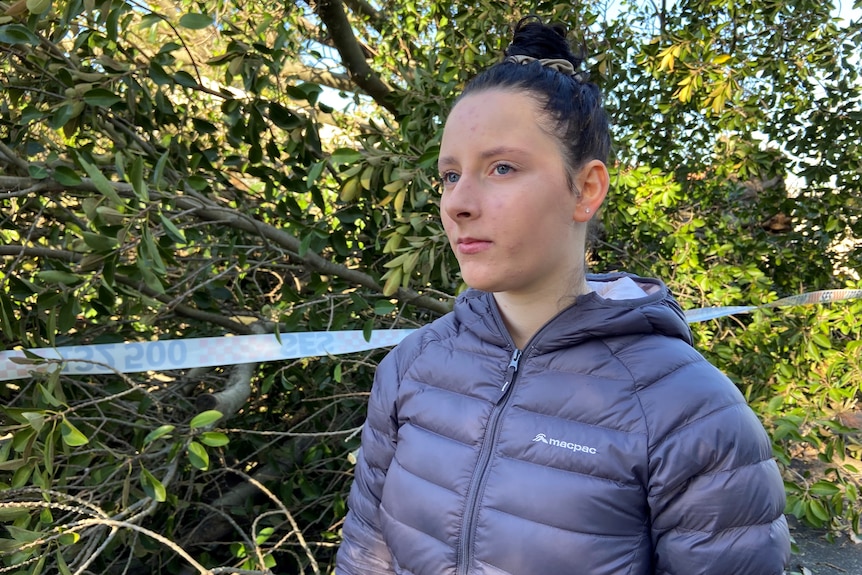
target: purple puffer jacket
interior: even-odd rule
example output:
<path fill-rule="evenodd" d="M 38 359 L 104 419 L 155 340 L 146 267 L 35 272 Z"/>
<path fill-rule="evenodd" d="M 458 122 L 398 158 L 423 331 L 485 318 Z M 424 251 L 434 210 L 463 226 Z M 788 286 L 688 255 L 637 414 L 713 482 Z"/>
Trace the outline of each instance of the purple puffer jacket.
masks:
<path fill-rule="evenodd" d="M 543 327 L 521 353 L 514 348 L 491 294 L 469 290 L 459 297 L 454 312 L 412 334 L 381 362 L 376 375 L 336 566 L 336 574 L 491 575 L 780 575 L 789 557 L 789 533 L 783 513 L 786 494 L 765 431 L 734 385 L 692 348 L 690 332 L 681 310 L 661 282 L 627 275 L 589 276 L 594 292 L 583 296 Z M 599 295 L 610 282 L 642 288 L 635 299 L 607 299 Z"/>

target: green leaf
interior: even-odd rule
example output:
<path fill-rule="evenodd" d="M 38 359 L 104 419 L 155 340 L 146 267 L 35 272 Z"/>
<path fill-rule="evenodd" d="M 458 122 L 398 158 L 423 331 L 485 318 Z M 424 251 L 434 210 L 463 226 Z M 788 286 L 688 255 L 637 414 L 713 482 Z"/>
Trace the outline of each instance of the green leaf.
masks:
<path fill-rule="evenodd" d="M 829 520 L 829 514 L 822 502 L 815 499 L 808 502 L 809 508 L 812 514 L 817 518 L 825 522 Z"/>
<path fill-rule="evenodd" d="M 840 488 L 833 483 L 824 480 L 820 480 L 813 484 L 810 488 L 810 492 L 816 495 L 827 496 L 831 496 L 836 494 L 840 492 Z"/>
<path fill-rule="evenodd" d="M 156 274 L 149 268 L 147 263 L 140 259 L 137 263 L 145 284 L 151 289 L 160 294 L 165 294 L 165 288 Z"/>
<path fill-rule="evenodd" d="M 174 83 L 171 77 L 159 63 L 150 60 L 149 67 L 149 77 L 156 85 L 160 86 L 171 85 Z"/>
<path fill-rule="evenodd" d="M 106 253 L 114 250 L 119 244 L 118 240 L 114 237 L 104 235 L 85 231 L 81 233 L 85 243 L 96 252 L 102 253 Z"/>
<path fill-rule="evenodd" d="M 832 344 L 829 338 L 825 335 L 821 333 L 816 333 L 812 335 L 813 341 L 820 347 L 826 349 L 831 349 Z"/>
<path fill-rule="evenodd" d="M 106 89 L 100 88 L 96 88 L 88 91 L 84 94 L 83 99 L 88 105 L 108 108 L 117 103 L 123 101 L 121 97 Z"/>
<path fill-rule="evenodd" d="M 192 13 L 186 13 L 180 18 L 179 23 L 182 27 L 194 30 L 204 29 L 215 24 L 212 17 L 206 14 Z"/>
<path fill-rule="evenodd" d="M 30 426 L 37 432 L 41 431 L 45 421 L 44 413 L 40 412 L 23 412 L 22 414 L 24 418 L 26 418 Z"/>
<path fill-rule="evenodd" d="M 32 531 L 15 526 L 6 524 L 8 525 L 3 525 L 13 539 L 21 543 L 32 543 L 44 537 L 44 534 L 40 532 Z"/>
<path fill-rule="evenodd" d="M 125 207 L 125 204 L 117 193 L 112 184 L 98 168 L 88 162 L 79 154 L 79 161 L 98 191 L 112 201 L 116 206 Z"/>
<path fill-rule="evenodd" d="M 54 407 L 59 407 L 64 406 L 64 401 L 58 398 L 47 388 L 40 383 L 36 386 L 42 398 L 47 402 Z"/>
<path fill-rule="evenodd" d="M 286 130 L 291 130 L 303 125 L 303 120 L 297 115 L 280 104 L 274 102 L 269 104 L 269 118 L 279 127 Z"/>
<path fill-rule="evenodd" d="M 49 474 L 53 474 L 56 442 L 56 438 L 55 429 L 52 429 L 47 435 L 45 439 L 43 451 L 43 464 L 46 470 Z"/>
<path fill-rule="evenodd" d="M 25 26 L 18 24 L 8 24 L 0 26 L 0 43 L 15 45 L 24 44 L 39 45 L 39 38 Z"/>
<path fill-rule="evenodd" d="M 150 200 L 149 195 L 149 191 L 146 185 L 145 179 L 143 174 L 144 170 L 144 164 L 143 159 L 139 156 L 134 159 L 128 175 L 128 181 L 131 184 L 136 195 L 141 201 L 146 203 Z"/>
<path fill-rule="evenodd" d="M 82 277 L 76 274 L 59 270 L 45 270 L 38 272 L 37 277 L 47 283 L 57 283 L 67 285 L 74 285 L 82 281 Z"/>
<path fill-rule="evenodd" d="M 262 529 L 261 529 L 255 538 L 256 544 L 260 545 L 264 543 L 271 537 L 275 530 L 271 527 L 267 527 Z"/>
<path fill-rule="evenodd" d="M 193 466 L 201 470 L 207 470 L 209 465 L 209 459 L 208 454 L 204 446 L 199 443 L 192 441 L 188 447 L 188 454 L 190 462 Z"/>
<path fill-rule="evenodd" d="M 52 176 L 55 181 L 62 185 L 71 187 L 80 185 L 82 181 L 81 177 L 72 169 L 66 166 L 58 166 L 54 168 Z"/>
<path fill-rule="evenodd" d="M 77 532 L 69 532 L 61 535 L 58 539 L 61 545 L 73 545 L 80 540 L 80 534 Z"/>
<path fill-rule="evenodd" d="M 76 447 L 84 445 L 88 443 L 89 439 L 71 423 L 64 418 L 61 423 L 61 432 L 64 443 L 71 447 Z"/>
<path fill-rule="evenodd" d="M 61 575 L 73 575 L 67 564 L 62 554 L 61 549 L 57 549 L 55 555 L 56 560 L 59 571 Z"/>
<path fill-rule="evenodd" d="M 26 507 L 16 507 L 13 503 L 9 502 L 2 507 L 0 507 L 0 521 L 5 522 L 11 522 L 26 516 L 30 515 L 30 508 Z"/>
<path fill-rule="evenodd" d="M 345 163 L 354 163 L 361 159 L 362 155 L 356 150 L 349 148 L 339 148 L 332 152 L 329 160 L 335 165 Z"/>
<path fill-rule="evenodd" d="M 189 424 L 191 429 L 195 429 L 207 426 L 214 423 L 223 417 L 222 413 L 216 410 L 207 410 L 195 416 Z"/>
<path fill-rule="evenodd" d="M 157 274 L 162 275 L 166 273 L 166 267 L 151 232 L 149 228 L 145 227 L 141 229 L 141 242 L 139 245 L 139 254 L 143 262 L 149 265 Z"/>
<path fill-rule="evenodd" d="M 179 244 L 184 245 L 188 243 L 182 231 L 168 218 L 161 212 L 159 216 L 163 227 L 168 236 L 176 243 Z"/>
<path fill-rule="evenodd" d="M 28 175 L 32 178 L 38 180 L 46 179 L 50 175 L 48 169 L 44 165 L 38 164 L 29 164 L 28 167 Z"/>
<path fill-rule="evenodd" d="M 143 445 L 146 445 L 172 432 L 175 428 L 175 426 L 168 424 L 164 424 L 148 433 L 143 441 Z"/>
<path fill-rule="evenodd" d="M 147 496 L 159 502 L 164 502 L 166 499 L 166 489 L 162 483 L 146 469 L 142 467 L 140 479 L 142 486 Z"/>
<path fill-rule="evenodd" d="M 51 0 L 26 0 L 26 7 L 28 11 L 32 14 L 37 15 L 41 14 L 49 10 L 52 4 Z"/>
<path fill-rule="evenodd" d="M 229 438 L 225 433 L 211 431 L 202 433 L 199 438 L 202 443 L 211 447 L 220 447 L 229 444 Z"/>
<path fill-rule="evenodd" d="M 375 302 L 374 311 L 375 315 L 387 315 L 391 313 L 397 309 L 395 304 L 388 300 L 379 300 Z"/>
<path fill-rule="evenodd" d="M 157 25 L 164 21 L 164 17 L 158 14 L 154 13 L 147 13 L 142 16 L 139 26 L 139 28 L 144 29 L 152 27 Z"/>
<path fill-rule="evenodd" d="M 191 88 L 198 88 L 199 84 L 193 76 L 187 72 L 181 70 L 174 73 L 172 77 L 175 82 L 180 85 Z"/>
<path fill-rule="evenodd" d="M 15 489 L 24 487 L 28 481 L 35 468 L 35 464 L 31 464 L 32 460 L 28 460 L 28 465 L 21 467 L 14 472 L 10 483 L 12 488 Z"/>
<path fill-rule="evenodd" d="M 206 178 L 196 175 L 192 175 L 187 178 L 188 184 L 197 191 L 203 191 L 210 185 L 208 180 Z"/>

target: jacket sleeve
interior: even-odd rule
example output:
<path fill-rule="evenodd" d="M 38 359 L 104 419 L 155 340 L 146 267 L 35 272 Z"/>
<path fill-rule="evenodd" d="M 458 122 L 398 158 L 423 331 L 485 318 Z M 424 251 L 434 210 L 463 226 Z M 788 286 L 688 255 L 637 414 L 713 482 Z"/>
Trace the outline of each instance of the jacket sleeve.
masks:
<path fill-rule="evenodd" d="M 656 575 L 781 575 L 790 557 L 790 538 L 784 514 L 785 494 L 782 478 L 772 457 L 770 441 L 759 420 L 730 381 L 710 367 L 692 370 L 683 378 L 668 385 L 660 399 L 665 402 L 665 422 L 654 421 L 654 428 L 664 428 L 649 452 L 650 479 L 648 489 Z"/>
<path fill-rule="evenodd" d="M 397 353 L 393 351 L 386 356 L 377 368 L 368 407 L 368 411 L 361 437 L 361 447 L 358 454 L 354 479 L 348 499 L 348 511 L 342 531 L 343 538 L 336 559 L 336 575 L 389 575 L 394 573 L 391 554 L 381 535 L 378 514 L 385 477 L 395 452 L 397 431 L 396 400 L 398 386 Z"/>

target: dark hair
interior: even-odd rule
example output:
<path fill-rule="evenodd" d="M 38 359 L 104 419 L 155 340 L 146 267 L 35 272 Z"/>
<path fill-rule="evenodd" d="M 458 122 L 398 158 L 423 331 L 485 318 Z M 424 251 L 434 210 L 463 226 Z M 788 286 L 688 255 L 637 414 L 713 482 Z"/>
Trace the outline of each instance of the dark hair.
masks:
<path fill-rule="evenodd" d="M 554 123 L 554 134 L 558 139 L 567 159 L 569 179 L 585 162 L 595 159 L 607 163 L 610 150 L 610 140 L 608 118 L 603 106 L 601 92 L 595 84 L 586 80 L 587 72 L 579 71 L 584 59 L 573 54 L 566 38 L 565 28 L 560 25 L 545 25 L 538 17 L 532 16 L 520 20 L 515 28 L 512 41 L 505 52 L 507 58 L 480 73 L 469 82 L 459 98 L 490 89 L 518 90 L 530 94 L 538 100 Z M 510 60 L 511 56 L 526 56 L 537 59 L 560 59 L 569 61 L 574 66 L 575 75 L 568 75 L 535 61 L 523 64 Z"/>

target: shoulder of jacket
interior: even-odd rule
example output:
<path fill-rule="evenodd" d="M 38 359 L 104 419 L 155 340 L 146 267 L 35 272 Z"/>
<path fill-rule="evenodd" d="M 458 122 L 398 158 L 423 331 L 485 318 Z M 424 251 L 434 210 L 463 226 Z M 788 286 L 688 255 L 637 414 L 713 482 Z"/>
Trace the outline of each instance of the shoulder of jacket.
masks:
<path fill-rule="evenodd" d="M 403 339 L 387 356 L 392 361 L 396 361 L 399 366 L 409 364 L 426 349 L 430 343 L 453 337 L 456 333 L 454 314 L 451 312 L 421 327 Z"/>
<path fill-rule="evenodd" d="M 741 415 L 746 420 L 752 416 L 743 395 L 729 378 L 693 348 L 681 341 L 673 338 L 655 337 L 666 341 L 657 348 L 657 343 L 651 335 L 633 343 L 628 357 L 620 358 L 625 352 L 614 354 L 622 361 L 632 375 L 635 397 L 640 404 L 651 446 L 661 442 L 666 438 L 688 428 L 702 430 L 706 427 L 722 427 L 726 424 L 735 425 Z"/>

